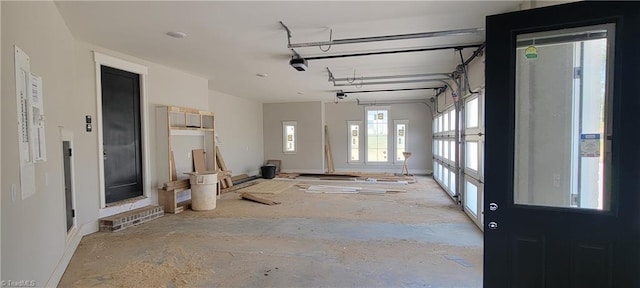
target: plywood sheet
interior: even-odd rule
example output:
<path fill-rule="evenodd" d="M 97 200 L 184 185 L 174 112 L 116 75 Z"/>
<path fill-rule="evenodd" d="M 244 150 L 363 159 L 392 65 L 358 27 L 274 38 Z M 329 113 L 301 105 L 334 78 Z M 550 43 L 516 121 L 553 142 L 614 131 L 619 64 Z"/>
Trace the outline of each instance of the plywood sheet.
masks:
<path fill-rule="evenodd" d="M 194 149 L 196 150 L 192 150 L 194 169 L 196 173 L 201 173 L 206 171 L 205 156 L 205 154 L 204 149 Z"/>
<path fill-rule="evenodd" d="M 170 163 L 171 175 L 170 180 L 172 181 L 176 181 L 177 179 L 177 171 L 176 166 L 175 159 L 173 151 L 171 151 L 170 156 Z"/>
<path fill-rule="evenodd" d="M 296 184 L 296 182 L 288 181 L 272 180 L 268 180 L 270 181 L 265 181 L 255 185 L 240 190 L 238 191 L 244 193 L 261 194 L 277 194 L 282 192 L 286 190 Z"/>

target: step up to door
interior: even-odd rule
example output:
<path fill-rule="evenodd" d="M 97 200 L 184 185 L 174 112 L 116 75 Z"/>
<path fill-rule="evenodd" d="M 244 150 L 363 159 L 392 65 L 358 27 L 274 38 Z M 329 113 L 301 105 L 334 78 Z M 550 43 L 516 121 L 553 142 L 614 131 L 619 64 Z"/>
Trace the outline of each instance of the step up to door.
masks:
<path fill-rule="evenodd" d="M 147 222 L 160 217 L 164 216 L 164 209 L 160 206 L 148 206 L 129 211 L 106 217 L 99 219 L 99 230 L 107 232 L 116 232 L 132 226 Z"/>

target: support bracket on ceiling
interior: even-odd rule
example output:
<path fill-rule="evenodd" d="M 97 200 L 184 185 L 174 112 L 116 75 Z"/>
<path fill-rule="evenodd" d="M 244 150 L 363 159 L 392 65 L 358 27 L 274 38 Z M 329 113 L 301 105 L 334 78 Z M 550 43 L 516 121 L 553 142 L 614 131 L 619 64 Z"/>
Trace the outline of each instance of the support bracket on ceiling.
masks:
<path fill-rule="evenodd" d="M 292 47 L 291 46 L 291 39 L 292 37 L 290 29 L 281 21 L 279 21 L 279 22 L 284 29 L 286 30 L 287 34 L 288 48 L 294 48 Z"/>
<path fill-rule="evenodd" d="M 327 66 L 326 69 L 328 73 L 328 80 L 329 82 L 333 82 L 334 86 L 336 85 L 336 79 L 331 71 Z"/>

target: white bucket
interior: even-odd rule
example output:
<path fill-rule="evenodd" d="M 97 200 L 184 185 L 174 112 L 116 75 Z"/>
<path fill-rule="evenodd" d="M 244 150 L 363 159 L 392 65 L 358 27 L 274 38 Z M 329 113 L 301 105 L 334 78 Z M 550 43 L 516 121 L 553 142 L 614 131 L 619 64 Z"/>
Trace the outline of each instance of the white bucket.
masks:
<path fill-rule="evenodd" d="M 217 173 L 190 173 L 191 195 L 191 204 L 192 210 L 197 211 L 203 211 L 212 210 L 216 208 L 217 180 Z"/>

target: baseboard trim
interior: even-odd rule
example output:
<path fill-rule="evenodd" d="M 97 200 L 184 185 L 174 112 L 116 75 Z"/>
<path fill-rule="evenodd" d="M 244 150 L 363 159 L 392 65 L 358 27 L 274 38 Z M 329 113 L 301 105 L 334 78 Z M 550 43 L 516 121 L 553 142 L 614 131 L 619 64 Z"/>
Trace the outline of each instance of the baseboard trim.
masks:
<path fill-rule="evenodd" d="M 87 223 L 78 228 L 73 228 L 67 239 L 64 252 L 62 256 L 48 280 L 44 287 L 57 287 L 63 275 L 83 236 L 87 234 L 83 232 L 87 231 L 87 227 L 90 228 L 92 226 Z"/>

